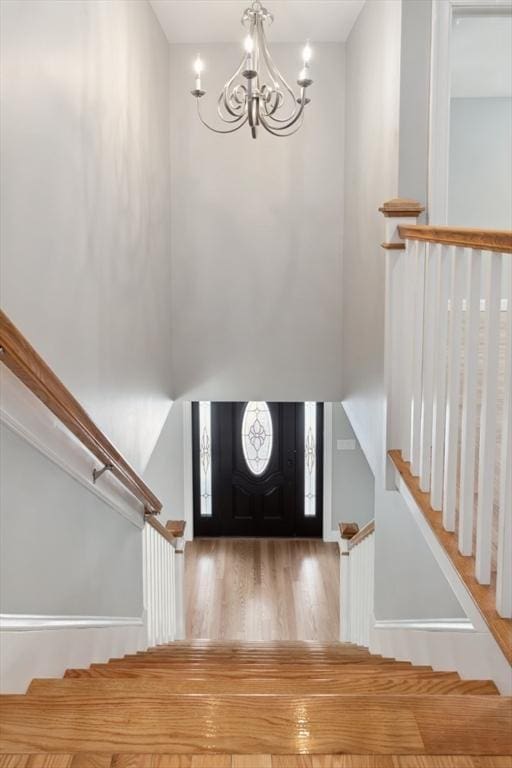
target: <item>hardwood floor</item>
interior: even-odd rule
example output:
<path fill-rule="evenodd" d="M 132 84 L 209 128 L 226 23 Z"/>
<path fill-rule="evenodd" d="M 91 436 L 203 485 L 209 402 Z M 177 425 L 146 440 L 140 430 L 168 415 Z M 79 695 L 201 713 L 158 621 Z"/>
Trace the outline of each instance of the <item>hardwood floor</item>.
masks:
<path fill-rule="evenodd" d="M 196 539 L 186 547 L 187 639 L 199 639 L 255 641 L 283 640 L 336 641 L 339 636 L 339 558 L 338 545 L 317 540 L 249 539 Z"/>
<path fill-rule="evenodd" d="M 474 756 L 410 756 L 321 755 L 311 756 L 255 754 L 251 755 L 218 755 L 124 754 L 46 754 L 36 755 L 0 755 L 0 768 L 512 768 L 512 757 Z"/>

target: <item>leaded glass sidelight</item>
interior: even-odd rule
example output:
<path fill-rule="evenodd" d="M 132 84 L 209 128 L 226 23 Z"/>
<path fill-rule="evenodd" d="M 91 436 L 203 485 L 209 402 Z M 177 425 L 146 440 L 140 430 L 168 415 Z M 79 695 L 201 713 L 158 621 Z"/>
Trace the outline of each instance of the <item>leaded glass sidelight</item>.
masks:
<path fill-rule="evenodd" d="M 316 497 L 317 451 L 317 406 L 316 402 L 304 402 L 304 514 L 307 518 L 316 516 Z"/>
<path fill-rule="evenodd" d="M 200 478 L 200 514 L 204 517 L 212 517 L 212 466 L 211 421 L 211 402 L 199 402 L 199 456 Z"/>
<path fill-rule="evenodd" d="M 271 414 L 267 402 L 247 402 L 243 417 L 241 434 L 243 453 L 246 463 L 251 473 L 257 476 L 262 475 L 268 466 L 272 454 L 273 438 L 273 427 Z"/>

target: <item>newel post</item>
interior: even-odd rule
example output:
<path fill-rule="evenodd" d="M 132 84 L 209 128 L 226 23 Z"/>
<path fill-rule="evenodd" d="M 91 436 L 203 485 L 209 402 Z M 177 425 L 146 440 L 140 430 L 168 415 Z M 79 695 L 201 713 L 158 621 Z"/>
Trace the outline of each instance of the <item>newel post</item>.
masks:
<path fill-rule="evenodd" d="M 186 633 L 185 600 L 185 542 L 184 534 L 186 525 L 186 521 L 167 521 L 166 527 L 174 538 L 175 562 L 174 582 L 175 606 L 175 640 L 180 640 L 185 639 Z"/>
<path fill-rule="evenodd" d="M 411 334 L 411 329 L 405 327 L 403 320 L 405 302 L 412 300 L 413 286 L 407 285 L 407 277 L 409 273 L 405 266 L 406 255 L 406 244 L 400 237 L 399 226 L 405 224 L 409 225 L 416 224 L 424 208 L 418 201 L 396 197 L 384 203 L 379 209 L 385 220 L 385 239 L 381 246 L 385 252 L 384 376 L 385 384 L 385 430 L 383 452 L 383 476 L 386 490 L 394 490 L 394 472 L 388 459 L 388 450 L 402 447 L 404 426 L 401 419 L 401 407 L 403 403 L 403 379 L 408 373 L 404 368 L 403 348 L 404 344 L 404 335 Z"/>
<path fill-rule="evenodd" d="M 359 531 L 359 526 L 355 523 L 340 523 L 339 526 L 340 572 L 340 629 L 339 634 L 341 642 L 351 642 L 350 616 L 351 612 L 350 599 L 350 559 L 349 542 Z"/>

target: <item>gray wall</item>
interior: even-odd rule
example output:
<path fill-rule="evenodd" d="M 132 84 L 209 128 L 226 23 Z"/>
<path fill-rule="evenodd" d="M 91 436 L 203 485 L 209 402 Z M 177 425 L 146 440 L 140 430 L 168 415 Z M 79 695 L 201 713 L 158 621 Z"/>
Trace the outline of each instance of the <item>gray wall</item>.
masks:
<path fill-rule="evenodd" d="M 416 200 L 426 206 L 428 197 L 429 111 L 430 87 L 430 62 L 432 15 L 432 0 L 405 0 L 402 4 L 401 27 L 400 103 L 399 134 L 399 167 L 398 190 L 399 196 Z"/>
<path fill-rule="evenodd" d="M 343 269 L 343 400 L 345 408 L 374 474 L 380 474 L 383 440 L 383 380 L 385 259 L 380 244 L 383 238 L 383 219 L 378 209 L 382 202 L 397 196 L 400 62 L 400 21 L 401 3 L 394 0 L 369 0 L 365 5 L 346 43 L 345 214 Z"/>
<path fill-rule="evenodd" d="M 162 502 L 163 508 L 159 519 L 163 522 L 169 520 L 184 520 L 184 463 L 183 402 L 179 400 L 174 402 L 143 476 L 145 481 Z"/>
<path fill-rule="evenodd" d="M 359 444 L 341 403 L 333 403 L 332 462 L 333 487 L 332 492 L 332 506 L 333 512 L 332 529 L 336 530 L 339 522 L 356 522 L 361 527 L 374 518 L 374 477 Z M 355 450 L 340 450 L 337 446 L 337 440 L 355 440 Z"/>
<path fill-rule="evenodd" d="M 401 74 L 409 64 L 424 70 L 425 62 L 414 64 L 417 51 L 409 46 L 401 49 L 403 4 L 394 0 L 367 0 L 346 44 L 346 142 L 343 322 L 344 407 L 375 477 L 376 563 L 375 616 L 380 619 L 449 618 L 463 615 L 459 606 L 399 493 L 384 491 L 384 313 L 385 257 L 380 245 L 384 235 L 384 221 L 377 208 L 385 201 L 398 195 L 400 163 L 406 163 L 413 128 L 401 119 L 401 96 L 407 100 L 411 95 L 401 94 Z M 425 53 L 426 19 L 425 4 L 407 1 L 405 26 L 414 29 Z M 426 164 L 422 156 L 409 172 L 409 183 L 418 191 L 426 187 Z M 421 109 L 424 120 L 425 106 L 422 102 Z M 403 187 L 400 194 L 409 196 Z"/>
<path fill-rule="evenodd" d="M 512 230 L 512 98 L 503 98 L 452 98 L 450 120 L 450 153 L 448 219 L 452 225 Z"/>
<path fill-rule="evenodd" d="M 374 601 L 375 618 L 379 620 L 398 620 L 463 618 L 465 614 L 408 509 L 405 501 L 399 492 L 385 492 L 379 491 L 376 498 L 375 594 Z"/>
<path fill-rule="evenodd" d="M 142 552 L 141 531 L 9 428 L 0 424 L 0 613 L 107 616 L 142 616 Z"/>
<path fill-rule="evenodd" d="M 1 306 L 139 473 L 144 469 L 169 412 L 172 394 L 170 370 L 169 61 L 168 44 L 147 0 L 72 0 L 5 0 L 0 4 L 1 22 Z M 8 434 L 2 455 L 5 488 L 2 503 L 2 593 L 5 611 L 141 615 L 140 532 L 40 456 Z"/>
<path fill-rule="evenodd" d="M 7 0 L 1 3 L 1 254 L 1 306 L 138 471 L 144 469 L 171 406 L 170 366 L 169 85 L 168 44 L 147 0 L 103 2 L 96 0 Z"/>
<path fill-rule="evenodd" d="M 193 400 L 341 400 L 341 253 L 343 206 L 344 52 L 342 44 L 320 44 L 315 46 L 311 108 L 307 111 L 303 127 L 291 139 L 276 138 L 262 132 L 255 142 L 247 129 L 231 136 L 217 136 L 200 125 L 189 89 L 193 87 L 192 66 L 198 46 L 171 45 L 171 105 L 172 269 L 173 365 L 178 395 Z M 203 100 L 207 117 L 213 119 L 218 91 L 240 57 L 239 45 L 207 45 L 200 48 L 206 67 L 202 83 L 209 93 Z M 273 57 L 293 83 L 296 78 L 301 45 L 274 45 Z"/>

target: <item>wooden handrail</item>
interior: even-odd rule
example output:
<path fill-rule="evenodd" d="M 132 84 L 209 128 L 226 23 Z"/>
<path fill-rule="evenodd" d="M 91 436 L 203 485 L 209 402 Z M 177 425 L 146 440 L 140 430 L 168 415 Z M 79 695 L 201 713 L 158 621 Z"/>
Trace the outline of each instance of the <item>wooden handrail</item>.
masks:
<path fill-rule="evenodd" d="M 179 539 L 183 537 L 186 524 L 185 521 L 169 521 L 164 527 L 157 519 L 150 515 L 146 516 L 146 517 L 146 522 L 150 525 L 165 539 L 172 545 L 174 546 Z"/>
<path fill-rule="evenodd" d="M 476 249 L 480 250 L 493 251 L 504 253 L 512 253 L 512 231 L 504 230 L 490 230 L 469 228 L 443 227 L 407 224 L 398 226 L 399 236 L 404 240 L 416 240 Z"/>
<path fill-rule="evenodd" d="M 375 529 L 375 522 L 376 521 L 372 520 L 362 527 L 358 533 L 349 540 L 348 547 L 349 551 L 359 544 L 365 539 L 373 533 Z"/>
<path fill-rule="evenodd" d="M 184 537 L 184 534 L 186 526 L 186 521 L 180 520 L 181 521 L 171 520 L 166 522 L 166 527 L 167 531 L 176 539 L 180 539 Z"/>
<path fill-rule="evenodd" d="M 128 463 L 96 425 L 74 397 L 4 313 L 0 309 L 0 359 L 14 374 L 78 439 L 103 465 L 107 466 L 115 477 L 137 498 L 143 503 L 147 513 L 158 513 L 162 508 L 162 504 Z"/>

